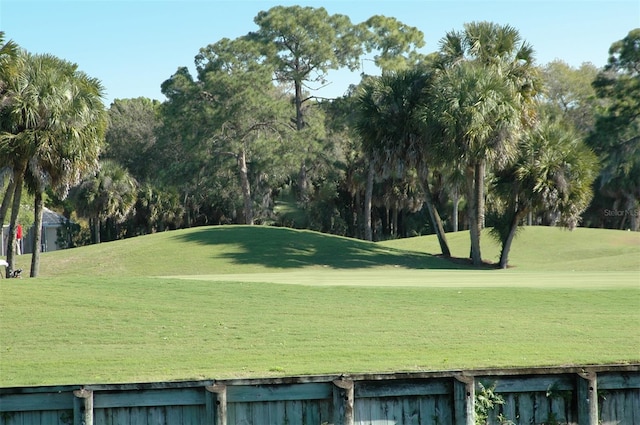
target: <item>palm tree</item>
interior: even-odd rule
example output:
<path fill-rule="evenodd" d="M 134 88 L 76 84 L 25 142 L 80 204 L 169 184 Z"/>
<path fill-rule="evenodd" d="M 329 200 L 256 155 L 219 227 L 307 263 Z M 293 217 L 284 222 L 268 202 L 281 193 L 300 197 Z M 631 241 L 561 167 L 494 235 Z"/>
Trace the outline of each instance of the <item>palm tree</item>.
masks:
<path fill-rule="evenodd" d="M 487 164 L 502 166 L 514 157 L 518 133 L 533 122 L 533 100 L 538 84 L 537 72 L 534 67 L 533 52 L 528 44 L 521 42 L 519 34 L 513 27 L 484 22 L 466 24 L 463 32 L 449 32 L 441 42 L 439 67 L 441 71 L 436 78 L 434 93 L 436 100 L 430 112 L 437 123 L 431 127 L 440 138 L 442 154 L 452 162 L 462 158 L 466 181 L 467 212 L 470 225 L 471 255 L 474 265 L 480 265 L 482 261 L 480 249 L 480 232 L 484 224 L 484 189 Z"/>
<path fill-rule="evenodd" d="M 7 99 L 7 91 L 8 82 L 14 78 L 16 69 L 17 61 L 19 57 L 18 52 L 18 45 L 14 42 L 10 40 L 5 42 L 4 32 L 0 30 L 0 107 L 4 106 Z"/>
<path fill-rule="evenodd" d="M 39 267 L 40 238 L 43 204 L 43 192 L 48 185 L 64 193 L 69 186 L 78 180 L 80 173 L 95 163 L 104 135 L 106 117 L 101 100 L 102 89 L 99 82 L 78 71 L 76 65 L 50 55 L 33 55 L 23 52 L 15 78 L 8 81 L 6 92 L 7 101 L 3 111 L 0 139 L 0 151 L 13 170 L 13 201 L 10 232 L 11 240 L 15 240 L 15 228 L 20 205 L 23 184 L 26 180 L 28 189 L 35 194 L 35 234 L 31 270 L 31 277 L 37 276 Z M 9 268 L 13 268 L 13 243 L 9 243 L 7 254 Z"/>
<path fill-rule="evenodd" d="M 7 251 L 8 273 L 14 268 L 14 243 L 16 235 L 16 226 L 24 180 L 30 162 L 42 145 L 53 144 L 65 124 L 62 118 L 59 92 L 57 91 L 65 77 L 66 68 L 58 68 L 52 56 L 46 55 L 38 56 L 22 53 L 22 60 L 18 62 L 18 67 L 14 78 L 6 81 L 6 94 L 7 102 L 3 109 L 0 138 L 0 157 L 4 157 L 13 171 L 13 182 L 12 207 L 10 223 L 10 237 Z"/>
<path fill-rule="evenodd" d="M 595 155 L 577 134 L 575 129 L 561 123 L 546 120 L 534 129 L 528 131 L 519 144 L 519 152 L 516 161 L 508 167 L 498 172 L 493 184 L 495 191 L 504 203 L 501 215 L 491 233 L 502 245 L 499 267 L 506 268 L 511 245 L 522 219 L 534 208 L 550 212 L 555 222 L 570 229 L 575 228 L 580 220 L 580 216 L 589 205 L 593 196 L 592 185 L 598 173 L 598 161 Z"/>
<path fill-rule="evenodd" d="M 43 211 L 43 193 L 47 186 L 53 188 L 63 200 L 66 197 L 70 187 L 79 183 L 81 176 L 96 169 L 98 157 L 104 138 L 106 123 L 106 113 L 101 100 L 102 88 L 99 82 L 83 73 L 75 70 L 75 66 L 60 60 L 58 67 L 69 66 L 69 75 L 67 80 L 61 82 L 60 91 L 68 93 L 61 101 L 60 107 L 65 125 L 52 142 L 40 145 L 35 157 L 30 160 L 27 179 L 27 185 L 35 196 L 34 215 L 35 234 L 30 276 L 37 277 L 39 268 L 42 215 Z"/>
<path fill-rule="evenodd" d="M 4 124 L 7 120 L 8 110 L 6 107 L 10 99 L 8 89 L 9 81 L 14 80 L 17 70 L 18 50 L 18 46 L 12 41 L 5 42 L 4 32 L 0 30 L 0 125 L 4 126 Z M 8 177 L 9 181 L 0 206 L 0 227 L 3 223 L 14 192 L 14 181 L 10 161 L 10 157 L 4 155 L 0 157 L 0 182 L 0 186 L 4 187 L 4 178 Z M 3 126 L 0 131 L 4 131 Z"/>
<path fill-rule="evenodd" d="M 365 205 L 370 205 L 373 175 L 375 164 L 385 174 L 405 175 L 408 169 L 415 168 L 418 172 L 419 180 L 430 217 L 444 256 L 451 256 L 440 217 L 433 203 L 428 181 L 429 171 L 429 162 L 433 160 L 428 151 L 428 140 L 425 136 L 420 114 L 423 108 L 431 77 L 429 73 L 416 68 L 412 70 L 405 70 L 394 73 L 385 73 L 380 78 L 371 79 L 364 84 L 359 99 L 360 117 L 356 127 L 363 140 L 364 148 L 370 158 L 370 167 Z M 370 230 L 366 236 L 370 237 Z"/>
<path fill-rule="evenodd" d="M 437 122 L 430 125 L 434 138 L 440 137 L 439 153 L 453 161 L 460 161 L 464 169 L 466 185 L 467 211 L 469 221 L 471 242 L 471 255 L 474 265 L 481 265 L 480 244 L 480 233 L 483 223 L 484 195 L 484 177 L 487 162 L 500 164 L 515 156 L 515 143 L 508 137 L 518 125 L 519 113 L 511 86 L 496 74 L 472 62 L 465 62 L 445 71 L 438 76 L 433 94 L 432 115 Z"/>
<path fill-rule="evenodd" d="M 73 189 L 73 196 L 75 200 L 78 214 L 89 219 L 93 232 L 94 243 L 101 243 L 100 227 L 108 218 L 118 223 L 122 223 L 134 209 L 137 195 L 137 183 L 124 167 L 111 160 L 102 160 L 100 164 L 99 171 L 95 174 L 84 179 L 80 185 Z"/>

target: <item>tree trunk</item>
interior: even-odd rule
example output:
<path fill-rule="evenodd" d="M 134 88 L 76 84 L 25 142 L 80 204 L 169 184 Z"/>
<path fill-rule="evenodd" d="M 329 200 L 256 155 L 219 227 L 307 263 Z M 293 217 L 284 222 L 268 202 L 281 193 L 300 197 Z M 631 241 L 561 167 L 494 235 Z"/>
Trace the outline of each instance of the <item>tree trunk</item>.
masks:
<path fill-rule="evenodd" d="M 425 192 L 425 202 L 430 218 L 432 225 L 437 236 L 438 240 L 443 256 L 447 258 L 451 257 L 450 251 L 441 219 L 437 210 L 433 204 L 433 200 L 430 191 L 427 185 Z"/>
<path fill-rule="evenodd" d="M 475 166 L 476 201 L 477 205 L 476 211 L 477 213 L 478 227 L 480 231 L 485 227 L 485 213 L 484 187 L 485 167 L 485 160 L 480 160 Z M 480 232 L 478 235 L 478 239 L 480 239 Z"/>
<path fill-rule="evenodd" d="M 302 109 L 302 82 L 294 79 L 294 86 L 295 94 L 294 99 L 296 111 L 296 131 L 301 131 L 304 127 L 304 119 Z M 303 158 L 298 177 L 299 195 L 299 200 L 305 204 L 305 206 L 308 201 L 307 169 L 305 162 L 307 158 Z M 296 62 L 296 68 L 300 65 Z"/>
<path fill-rule="evenodd" d="M 101 243 L 100 230 L 100 225 L 101 225 L 99 217 L 95 217 L 94 219 L 93 217 L 93 225 L 94 239 L 94 243 L 97 244 Z"/>
<path fill-rule="evenodd" d="M 638 231 L 639 227 L 639 219 L 638 214 L 640 214 L 640 210 L 637 206 L 637 203 L 635 197 L 631 195 L 627 195 L 627 199 L 625 215 L 629 216 L 629 229 L 632 231 Z"/>
<path fill-rule="evenodd" d="M 309 199 L 308 192 L 307 170 L 306 165 L 303 158 L 303 161 L 300 168 L 298 177 L 299 199 L 302 203 L 306 205 Z"/>
<path fill-rule="evenodd" d="M 296 130 L 299 131 L 303 129 L 304 125 L 303 115 L 302 108 L 302 85 L 301 81 L 294 81 L 295 95 L 296 117 Z"/>
<path fill-rule="evenodd" d="M 252 225 L 254 224 L 253 210 L 252 206 L 251 193 L 250 185 L 248 175 L 248 170 L 246 160 L 246 154 L 244 148 L 238 157 L 238 161 L 240 172 L 241 184 L 242 192 L 244 203 L 244 220 L 245 224 Z"/>
<path fill-rule="evenodd" d="M 513 241 L 517 232 L 518 226 L 519 221 L 527 215 L 526 209 L 521 211 L 516 211 L 510 224 L 510 229 L 506 239 L 502 241 L 502 246 L 499 264 L 500 269 L 506 269 L 508 265 L 508 257 L 511 247 Z"/>
<path fill-rule="evenodd" d="M 3 197 L 2 203 L 0 206 L 0 227 L 4 223 L 5 217 L 11 203 L 15 189 L 15 183 L 13 178 L 11 178 L 8 185 L 5 193 Z"/>
<path fill-rule="evenodd" d="M 479 207 L 476 198 L 478 192 L 476 188 L 477 181 L 475 181 L 475 165 L 471 165 L 466 168 L 467 192 L 467 212 L 469 224 L 471 246 L 470 251 L 470 258 L 472 259 L 473 265 L 478 266 L 482 264 L 480 249 L 480 232 L 477 208 Z"/>
<path fill-rule="evenodd" d="M 392 212 L 392 217 L 391 224 L 392 228 L 391 230 L 391 234 L 394 239 L 397 238 L 398 234 L 398 213 L 399 209 L 397 205 L 395 205 Z"/>
<path fill-rule="evenodd" d="M 367 176 L 367 180 L 365 196 L 364 207 L 364 226 L 365 240 L 372 241 L 372 197 L 374 180 L 375 170 L 375 160 L 370 160 L 369 164 L 369 168 Z"/>
<path fill-rule="evenodd" d="M 361 204 L 360 199 L 360 190 L 357 190 L 353 201 L 352 208 L 352 226 L 354 234 L 354 237 L 359 238 L 363 236 L 360 223 L 362 222 L 361 213 L 362 215 L 362 210 L 359 209 Z"/>
<path fill-rule="evenodd" d="M 41 190 L 37 190 L 35 195 L 34 210 L 34 236 L 32 250 L 31 264 L 30 277 L 37 277 L 39 272 L 39 266 L 41 249 L 42 229 L 43 207 L 43 199 Z"/>
<path fill-rule="evenodd" d="M 459 225 L 458 220 L 459 208 L 460 196 L 458 190 L 456 189 L 453 194 L 453 198 L 452 203 L 453 203 L 452 218 L 452 231 L 457 233 Z"/>
<path fill-rule="evenodd" d="M 6 269 L 6 277 L 9 278 L 15 268 L 15 253 L 16 239 L 17 223 L 20 207 L 24 175 L 26 170 L 27 165 L 26 160 L 22 165 L 21 163 L 18 170 L 14 170 L 14 182 L 15 182 L 9 230 L 9 235 L 7 247 L 7 262 L 9 265 Z"/>
<path fill-rule="evenodd" d="M 432 225 L 437 236 L 442 253 L 443 256 L 447 258 L 451 257 L 451 253 L 447 241 L 443 225 L 441 219 L 433 202 L 428 182 L 429 170 L 425 165 L 424 175 L 420 179 L 422 189 L 425 195 L 425 201 Z"/>

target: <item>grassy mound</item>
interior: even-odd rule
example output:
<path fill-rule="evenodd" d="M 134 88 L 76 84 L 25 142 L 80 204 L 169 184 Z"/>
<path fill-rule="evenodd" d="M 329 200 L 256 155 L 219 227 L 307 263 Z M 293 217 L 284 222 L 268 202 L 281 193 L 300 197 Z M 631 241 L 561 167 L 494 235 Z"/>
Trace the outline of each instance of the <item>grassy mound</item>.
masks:
<path fill-rule="evenodd" d="M 510 266 L 525 270 L 548 271 L 640 271 L 640 232 L 633 232 L 604 229 L 578 228 L 573 231 L 555 227 L 534 226 L 521 228 L 513 243 L 509 258 Z M 440 249 L 435 236 L 420 237 L 383 242 L 383 246 L 418 252 L 439 253 Z M 468 231 L 446 234 L 453 257 L 468 257 L 470 246 Z M 484 230 L 481 240 L 482 258 L 498 263 L 501 246 Z"/>
<path fill-rule="evenodd" d="M 315 232 L 285 228 L 250 226 L 217 226 L 195 228 L 161 233 L 85 247 L 42 254 L 41 276 L 154 276 L 271 273 L 319 267 L 341 270 L 387 267 L 422 270 L 427 269 L 447 270 L 470 268 L 464 264 L 439 258 L 440 249 L 435 236 L 429 236 L 374 243 L 322 234 Z M 510 265 L 526 270 L 561 271 L 640 271 L 640 233 L 597 229 L 577 229 L 572 232 L 556 228 L 533 227 L 523 229 L 516 239 L 512 248 Z M 469 232 L 447 234 L 453 256 L 463 258 L 469 254 Z M 496 262 L 500 251 L 497 243 L 485 232 L 482 238 L 483 258 Z"/>

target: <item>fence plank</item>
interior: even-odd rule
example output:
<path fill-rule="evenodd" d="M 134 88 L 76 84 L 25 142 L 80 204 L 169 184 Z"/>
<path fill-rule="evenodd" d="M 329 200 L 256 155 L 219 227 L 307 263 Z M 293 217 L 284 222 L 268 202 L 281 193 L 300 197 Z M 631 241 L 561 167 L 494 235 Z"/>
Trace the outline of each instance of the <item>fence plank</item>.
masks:
<path fill-rule="evenodd" d="M 523 376 L 509 377 L 497 376 L 483 377 L 479 380 L 486 386 L 491 386 L 490 383 L 496 383 L 495 391 L 502 394 L 507 393 L 544 392 L 550 389 L 557 391 L 573 390 L 575 383 L 574 375 L 559 376 Z"/>
<path fill-rule="evenodd" d="M 58 410 L 74 409 L 73 392 L 64 392 L 62 393 L 52 392 L 50 393 L 14 394 L 8 394 L 0 395 L 0 412 L 16 412 L 35 411 Z"/>
<path fill-rule="evenodd" d="M 598 386 L 599 390 L 635 389 L 640 389 L 640 373 L 598 373 Z"/>
<path fill-rule="evenodd" d="M 418 397 L 407 397 L 402 400 L 402 408 L 403 414 L 402 419 L 402 423 L 408 425 L 420 425 L 420 419 Z"/>
<path fill-rule="evenodd" d="M 447 394 L 451 392 L 451 385 L 450 381 L 442 380 L 433 380 L 429 381 L 423 380 L 412 381 L 408 380 L 403 380 L 397 381 L 371 381 L 355 382 L 355 398 L 378 397 L 392 397 L 415 396 L 438 395 Z"/>
<path fill-rule="evenodd" d="M 228 403 L 241 402 L 276 401 L 299 400 L 327 399 L 332 397 L 331 385 L 327 383 L 307 383 L 303 384 L 271 385 L 251 385 L 229 386 L 227 392 Z"/>
<path fill-rule="evenodd" d="M 204 391 L 200 388 L 184 388 L 182 389 L 148 390 L 136 391 L 108 392 L 96 392 L 93 403 L 96 408 L 138 407 L 146 406 L 150 407 L 155 406 L 205 405 L 205 400 Z"/>

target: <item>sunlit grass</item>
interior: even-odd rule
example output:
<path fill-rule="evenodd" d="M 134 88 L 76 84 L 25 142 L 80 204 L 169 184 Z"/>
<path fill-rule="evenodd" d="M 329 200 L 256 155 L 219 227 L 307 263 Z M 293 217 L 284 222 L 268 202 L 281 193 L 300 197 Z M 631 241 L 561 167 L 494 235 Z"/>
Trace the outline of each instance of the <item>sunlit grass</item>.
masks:
<path fill-rule="evenodd" d="M 43 255 L 42 278 L 0 280 L 0 386 L 145 381 L 285 375 L 631 362 L 640 362 L 640 267 L 633 268 L 640 260 L 637 234 L 597 230 L 583 237 L 580 233 L 549 233 L 558 229 L 529 229 L 519 237 L 524 245 L 514 247 L 514 267 L 508 270 L 470 270 L 428 254 L 430 237 L 374 244 L 302 231 L 242 226 L 190 229 Z M 571 248 L 553 245 L 576 235 L 580 238 L 575 249 L 603 255 L 568 261 L 585 269 L 560 267 Z M 451 237 L 454 254 L 469 249 L 463 234 Z M 582 246 L 597 239 L 602 247 Z"/>

